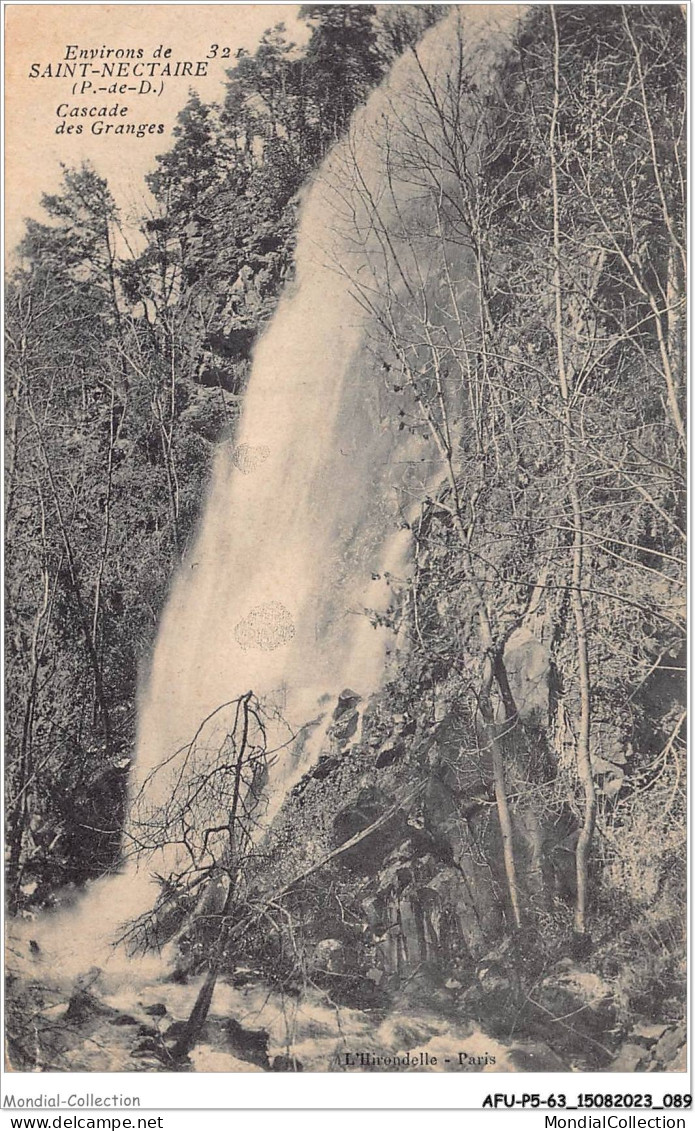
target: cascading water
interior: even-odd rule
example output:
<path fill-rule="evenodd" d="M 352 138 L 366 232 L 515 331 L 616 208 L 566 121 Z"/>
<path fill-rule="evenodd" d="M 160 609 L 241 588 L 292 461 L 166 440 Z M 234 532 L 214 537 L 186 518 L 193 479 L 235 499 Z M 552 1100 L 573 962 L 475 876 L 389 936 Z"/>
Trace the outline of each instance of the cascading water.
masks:
<path fill-rule="evenodd" d="M 418 84 L 423 67 L 434 85 L 445 75 L 457 38 L 451 21 L 463 19 L 466 49 L 477 62 L 477 79 L 491 67 L 520 11 L 516 8 L 470 8 L 454 14 L 430 32 L 418 49 L 417 65 L 409 55 L 397 62 L 384 89 L 376 91 L 353 125 L 349 139 L 337 147 L 305 198 L 297 240 L 296 277 L 257 347 L 238 434 L 219 451 L 199 536 L 181 567 L 162 621 L 141 711 L 133 792 L 152 810 L 166 798 L 172 774 L 152 771 L 185 744 L 218 707 L 247 691 L 272 702 L 294 734 L 313 721 L 313 728 L 275 758 L 268 785 L 269 817 L 319 753 L 329 706 L 347 685 L 363 696 L 379 687 L 395 637 L 392 628 L 374 627 L 365 609 L 384 614 L 394 595 L 383 575 L 405 576 L 410 548 L 409 503 L 440 470 L 422 436 L 393 426 L 398 412 L 373 349 L 370 317 L 353 298 L 350 281 L 367 261 L 375 237 L 363 199 L 378 200 L 381 223 L 399 225 L 406 210 L 416 208 L 424 190 L 415 177 L 384 194 L 383 122 L 386 108 Z M 150 878 L 157 861 L 132 857 L 124 873 L 95 885 L 80 909 L 72 913 L 69 936 L 81 936 L 77 964 L 85 967 L 85 932 L 108 940 L 119 923 L 151 906 L 157 893 Z M 356 214 L 363 245 L 344 230 L 345 203 L 357 156 L 362 200 Z M 231 722 L 219 711 L 201 731 L 199 742 L 217 750 Z M 288 729 L 278 731 L 277 744 L 287 741 Z M 55 919 L 45 932 L 55 943 Z"/>

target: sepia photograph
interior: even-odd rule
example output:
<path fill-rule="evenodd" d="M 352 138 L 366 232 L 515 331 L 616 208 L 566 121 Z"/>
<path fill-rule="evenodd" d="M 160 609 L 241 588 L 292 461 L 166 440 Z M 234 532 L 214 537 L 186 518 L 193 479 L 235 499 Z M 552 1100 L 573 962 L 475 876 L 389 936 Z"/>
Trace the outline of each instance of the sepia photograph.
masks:
<path fill-rule="evenodd" d="M 12 3 L 5 14 L 4 780 L 5 886 L 5 1068 L 7 1073 L 674 1074 L 687 1072 L 686 403 L 687 20 L 684 4 L 54 4 Z"/>

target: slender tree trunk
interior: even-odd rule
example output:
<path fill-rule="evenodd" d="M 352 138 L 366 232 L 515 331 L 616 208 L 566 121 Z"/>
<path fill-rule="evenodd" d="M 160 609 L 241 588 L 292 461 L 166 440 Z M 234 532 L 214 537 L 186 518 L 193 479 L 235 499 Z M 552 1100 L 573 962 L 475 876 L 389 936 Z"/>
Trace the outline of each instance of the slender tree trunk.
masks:
<path fill-rule="evenodd" d="M 573 418 L 570 383 L 564 343 L 563 307 L 557 157 L 557 128 L 560 100 L 560 54 L 558 29 L 555 7 L 550 7 L 554 39 L 554 76 L 553 105 L 549 136 L 549 143 L 553 213 L 553 282 L 556 348 L 559 386 L 563 409 L 563 423 L 562 427 L 564 462 L 567 489 L 573 520 L 571 600 L 575 628 L 580 700 L 580 713 L 576 755 L 578 776 L 584 793 L 584 815 L 576 850 L 577 901 L 575 911 L 575 928 L 578 933 L 585 933 L 586 929 L 589 888 L 588 869 L 596 817 L 596 797 L 590 753 L 591 692 L 588 639 L 583 594 L 584 520 L 578 486 L 576 465 L 572 445 Z"/>
<path fill-rule="evenodd" d="M 234 887 L 231 881 L 221 914 L 221 929 L 209 965 L 208 971 L 184 1028 L 172 1051 L 173 1060 L 181 1060 L 191 1051 L 199 1037 L 208 1015 L 220 970 L 223 954 L 229 935 L 228 913 L 231 907 Z"/>
<path fill-rule="evenodd" d="M 485 662 L 485 672 L 483 685 L 479 692 L 479 700 L 480 712 L 484 722 L 484 734 L 489 745 L 491 754 L 495 798 L 503 850 L 503 859 L 513 923 L 517 930 L 522 926 L 522 917 L 515 859 L 513 827 L 507 793 L 503 746 L 498 736 L 490 695 L 493 673 L 493 663 L 489 655 Z"/>
<path fill-rule="evenodd" d="M 240 853 L 238 813 L 243 785 L 242 774 L 248 744 L 249 724 L 249 706 L 252 695 L 250 691 L 239 700 L 242 713 L 242 733 L 239 741 L 233 781 L 232 804 L 228 817 L 229 857 L 229 884 L 221 914 L 220 932 L 214 946 L 207 974 L 185 1027 L 171 1054 L 175 1060 L 186 1056 L 195 1043 L 205 1022 L 209 1011 L 230 933 L 229 913 L 232 907 L 238 879 L 241 859 Z"/>
<path fill-rule="evenodd" d="M 491 696 L 493 682 L 497 683 L 505 713 L 504 730 L 510 729 L 517 721 L 501 650 L 495 641 L 490 618 L 481 589 L 476 580 L 460 495 L 453 462 L 453 443 L 445 394 L 445 379 L 437 346 L 431 337 L 425 281 L 421 277 L 419 294 L 415 294 L 390 235 L 388 227 L 381 218 L 378 205 L 361 172 L 357 158 L 353 151 L 354 168 L 360 191 L 372 217 L 375 232 L 386 262 L 392 261 L 398 278 L 415 309 L 421 309 L 418 325 L 429 349 L 435 377 L 437 411 L 433 410 L 421 393 L 393 317 L 391 305 L 382 313 L 367 299 L 366 305 L 387 333 L 404 375 L 444 464 L 453 506 L 445 508 L 451 515 L 461 544 L 468 582 L 474 595 L 480 640 L 484 655 L 482 678 L 477 699 L 483 739 L 491 755 L 496 802 L 503 845 L 503 853 L 512 923 L 516 930 L 522 925 L 521 904 L 515 861 L 512 822 L 506 787 L 505 756 L 495 717 Z M 476 242 L 480 309 L 479 313 L 486 365 L 488 327 L 485 312 L 484 274 L 481 243 Z M 455 167 L 461 180 L 465 180 L 466 172 L 456 157 Z M 423 72 L 435 108 L 441 113 L 435 94 Z M 476 416 L 476 426 L 480 432 L 480 410 Z"/>
<path fill-rule="evenodd" d="M 437 366 L 436 379 L 442 425 L 439 429 L 421 398 L 419 403 L 444 461 L 453 504 L 451 512 L 464 556 L 468 581 L 475 598 L 481 643 L 485 653 L 481 686 L 478 692 L 478 705 L 483 724 L 483 734 L 491 755 L 495 796 L 503 848 L 503 857 L 512 921 L 516 930 L 520 929 L 522 922 L 520 895 L 515 861 L 513 827 L 506 786 L 505 761 L 504 749 L 498 733 L 491 698 L 493 680 L 497 683 L 505 713 L 505 730 L 515 723 L 516 714 L 501 651 L 495 644 L 492 626 L 483 595 L 475 578 L 466 528 L 463 518 L 460 494 L 453 465 L 453 452 L 446 405 L 441 375 Z M 410 383 L 415 386 L 414 376 L 408 368 Z"/>

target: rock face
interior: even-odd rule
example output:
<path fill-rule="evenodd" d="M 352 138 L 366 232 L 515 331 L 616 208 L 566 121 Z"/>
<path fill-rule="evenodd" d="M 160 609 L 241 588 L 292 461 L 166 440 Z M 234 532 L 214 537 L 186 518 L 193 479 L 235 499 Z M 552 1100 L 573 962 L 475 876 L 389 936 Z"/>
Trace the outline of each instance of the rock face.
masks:
<path fill-rule="evenodd" d="M 265 841 L 257 896 L 282 894 L 283 914 L 233 956 L 234 966 L 222 973 L 237 995 L 250 992 L 255 980 L 303 1003 L 308 988 L 321 999 L 322 1016 L 305 1021 L 305 1042 L 272 1035 L 272 1017 L 239 1009 L 240 1020 L 253 1016 L 263 1028 L 246 1029 L 229 1010 L 208 1019 L 201 1034 L 200 1065 L 220 1064 L 219 1070 L 311 1071 L 330 1063 L 333 1067 L 337 1036 L 326 1037 L 325 991 L 342 1016 L 360 1017 L 358 1048 L 397 1053 L 419 1046 L 439 1055 L 465 1047 L 469 1057 L 460 1070 L 489 1070 L 491 1054 L 504 1071 L 683 1071 L 686 1063 L 686 1027 L 677 1022 L 677 998 L 663 1004 L 663 1016 L 627 1017 L 617 979 L 630 951 L 614 951 L 610 964 L 597 962 L 592 939 L 571 933 L 573 851 L 577 829 L 567 812 L 512 801 L 519 882 L 525 906 L 539 911 L 514 931 L 506 907 L 506 886 L 489 754 L 472 741 L 469 721 L 451 713 L 425 725 L 404 712 L 386 711 L 345 689 L 334 706 L 323 755 L 288 795 Z M 172 1052 L 188 1025 L 167 995 L 201 967 L 183 964 L 170 985 L 122 1012 L 100 1001 L 102 972 L 95 967 L 77 979 L 68 998 L 41 1004 L 45 1041 L 56 1064 L 70 1064 L 75 1041 L 86 1042 L 106 1027 L 125 1067 L 170 1068 Z M 15 991 L 13 1055 L 17 1064 L 32 1065 L 33 1032 L 25 1031 L 23 1019 L 35 1013 Z M 541 689 L 546 669 L 534 641 L 513 639 L 518 688 L 536 670 Z M 543 910 L 564 905 L 568 930 L 550 941 L 542 934 Z M 225 889 L 211 883 L 199 894 L 196 910 L 200 916 L 219 913 Z M 32 979 L 43 959 L 41 951 L 29 941 L 25 946 Z M 514 792 L 514 749 L 509 752 L 510 792 Z M 527 749 L 533 736 L 531 721 L 523 725 Z M 543 710 L 547 688 L 535 701 L 535 712 Z M 474 1031 L 482 1044 L 470 1046 L 467 1037 Z M 446 1042 L 457 1032 L 457 1047 Z"/>
<path fill-rule="evenodd" d="M 518 875 L 524 903 L 541 914 L 528 916 L 529 922 L 542 923 L 544 907 L 565 907 L 567 933 L 550 944 L 538 927 L 512 931 L 489 753 L 472 740 L 470 720 L 453 712 L 425 725 L 403 712 L 383 710 L 378 699 L 366 703 L 347 688 L 336 702 L 327 736 L 329 747 L 287 797 L 269 835 L 266 880 L 271 889 L 329 856 L 328 871 L 296 893 L 294 910 L 306 948 L 305 966 L 313 982 L 353 1009 L 414 1010 L 476 1021 L 486 1033 L 506 1042 L 523 1034 L 527 1039 L 510 1068 L 553 1071 L 574 1066 L 604 1071 L 614 1060 L 636 1071 L 681 1063 L 685 1036 L 662 1025 L 658 1033 L 632 1037 L 621 1019 L 613 984 L 598 974 L 590 938 L 572 936 L 571 925 L 574 900 L 576 820 L 571 813 L 521 800 L 512 804 Z M 532 750 L 534 781 L 546 759 L 549 777 L 554 772 L 540 735 L 547 724 L 550 690 L 550 665 L 547 647 L 526 630 L 512 634 L 505 653 L 513 695 L 520 706 L 522 747 Z M 515 775 L 515 748 L 509 747 L 509 791 L 514 792 Z"/>
<path fill-rule="evenodd" d="M 611 1072 L 632 1071 L 687 1072 L 687 1048 L 685 1023 L 672 1026 L 643 1024 L 635 1026 L 620 1049 L 618 1055 L 609 1067 Z"/>
<path fill-rule="evenodd" d="M 361 698 L 358 694 L 350 689 L 345 689 L 339 696 L 332 718 L 332 724 L 328 732 L 329 739 L 333 748 L 336 752 L 344 750 L 346 746 L 357 734 L 361 719 L 359 705 Z"/>
<path fill-rule="evenodd" d="M 512 693 L 521 720 L 544 724 L 548 722 L 550 702 L 549 692 L 550 686 L 550 652 L 548 646 L 540 641 L 529 628 L 523 627 L 518 629 L 509 637 L 504 652 L 504 661 Z"/>
<path fill-rule="evenodd" d="M 430 851 L 420 855 L 425 838 L 421 834 L 415 842 L 410 838 L 400 843 L 381 867 L 362 906 L 378 966 L 387 977 L 404 978 L 423 965 L 428 963 L 456 973 L 457 977 L 470 980 L 471 946 L 476 940 L 476 921 L 463 877 L 453 868 L 443 868 Z"/>
<path fill-rule="evenodd" d="M 320 922 L 313 924 L 314 965 L 336 980 L 353 974 L 365 995 L 392 993 L 427 967 L 448 1006 L 474 979 L 476 961 L 505 928 L 504 882 L 488 755 L 460 757 L 466 723 L 451 716 L 426 729 L 405 714 L 383 715 L 347 688 L 337 700 L 328 734 L 331 747 L 292 791 L 274 824 L 270 839 L 271 853 L 283 878 L 331 852 L 334 857 L 335 886 L 347 914 L 324 900 Z"/>

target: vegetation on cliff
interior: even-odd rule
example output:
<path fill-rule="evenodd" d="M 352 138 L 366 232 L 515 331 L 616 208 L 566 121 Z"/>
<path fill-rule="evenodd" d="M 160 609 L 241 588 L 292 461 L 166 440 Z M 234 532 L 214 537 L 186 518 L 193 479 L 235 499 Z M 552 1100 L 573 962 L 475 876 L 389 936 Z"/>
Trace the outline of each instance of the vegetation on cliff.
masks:
<path fill-rule="evenodd" d="M 29 223 L 9 297 L 6 529 L 12 554 L 8 574 L 8 859 L 12 910 L 43 905 L 62 884 L 92 877 L 117 862 L 137 694 L 172 571 L 186 556 L 216 446 L 233 438 L 255 339 L 292 277 L 293 239 L 302 186 L 337 138 L 348 139 L 325 175 L 340 186 L 334 231 L 353 252 L 337 263 L 369 321 L 373 378 L 399 399 L 389 426 L 427 444 L 420 495 L 402 500 L 414 542 L 408 577 L 388 577 L 398 649 L 384 689 L 367 703 L 345 688 L 321 759 L 288 796 L 261 848 L 241 858 L 227 843 L 205 858 L 205 882 L 236 893 L 217 906 L 181 892 L 181 875 L 163 893 L 180 948 L 180 978 L 206 970 L 208 984 L 245 963 L 285 993 L 322 992 L 332 1001 L 379 1012 L 398 1001 L 477 1019 L 502 1038 L 517 1026 L 539 1040 L 549 1024 L 557 1051 L 579 1067 L 606 1067 L 630 1033 L 633 1048 L 648 1048 L 634 1026 L 678 1022 L 684 1003 L 685 831 L 685 20 L 680 8 L 531 7 L 495 64 L 494 82 L 477 82 L 463 23 L 450 18 L 447 74 L 431 73 L 418 39 L 436 15 L 428 8 L 318 7 L 302 10 L 313 29 L 306 51 L 296 52 L 279 26 L 231 70 L 224 105 L 208 106 L 193 95 L 179 120 L 176 142 L 148 179 L 155 203 L 132 254 L 107 185 L 90 169 L 66 170 L 63 193 L 44 200 L 49 223 Z M 410 56 L 410 82 L 385 91 L 380 137 L 365 139 L 351 114 L 402 52 Z M 376 149 L 386 177 L 375 195 L 363 153 Z M 174 1044 L 182 1056 L 191 1047 L 194 1025 Z M 169 811 L 163 836 L 181 833 Z M 193 832 L 208 839 L 204 813 Z"/>

